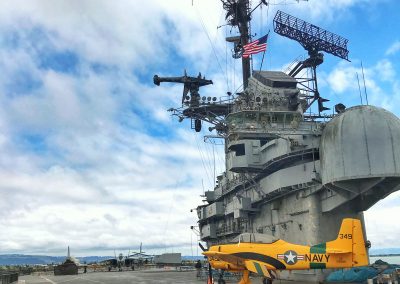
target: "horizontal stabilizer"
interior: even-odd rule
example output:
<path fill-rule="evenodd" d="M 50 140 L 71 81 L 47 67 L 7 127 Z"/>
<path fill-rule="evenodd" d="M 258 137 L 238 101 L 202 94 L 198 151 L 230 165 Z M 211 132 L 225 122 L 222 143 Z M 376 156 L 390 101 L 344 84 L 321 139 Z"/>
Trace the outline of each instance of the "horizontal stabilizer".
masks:
<path fill-rule="evenodd" d="M 344 254 L 351 253 L 353 252 L 348 250 L 332 249 L 326 249 L 326 253 L 333 254 Z"/>
<path fill-rule="evenodd" d="M 250 271 L 260 275 L 261 276 L 271 279 L 271 275 L 268 270 L 267 265 L 266 267 L 265 263 L 253 260 L 247 260 L 246 259 L 245 264 L 246 269 Z"/>

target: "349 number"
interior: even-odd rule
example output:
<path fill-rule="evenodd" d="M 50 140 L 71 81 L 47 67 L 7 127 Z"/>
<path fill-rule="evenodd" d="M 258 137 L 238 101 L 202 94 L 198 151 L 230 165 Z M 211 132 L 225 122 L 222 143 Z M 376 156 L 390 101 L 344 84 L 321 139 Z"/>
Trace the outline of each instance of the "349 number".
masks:
<path fill-rule="evenodd" d="M 341 239 L 352 239 L 352 234 L 340 234 L 339 237 Z"/>

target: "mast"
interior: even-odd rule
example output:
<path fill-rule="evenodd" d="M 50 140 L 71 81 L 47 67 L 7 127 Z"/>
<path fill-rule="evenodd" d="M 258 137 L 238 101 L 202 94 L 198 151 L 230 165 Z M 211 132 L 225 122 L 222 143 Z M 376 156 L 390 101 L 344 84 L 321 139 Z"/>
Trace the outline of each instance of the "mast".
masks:
<path fill-rule="evenodd" d="M 234 42 L 235 45 L 233 57 L 236 58 L 242 57 L 243 88 L 246 89 L 248 85 L 248 80 L 251 74 L 250 65 L 250 58 L 244 58 L 241 56 L 243 52 L 243 46 L 249 43 L 250 36 L 249 31 L 249 23 L 251 19 L 251 14 L 250 9 L 249 0 L 222 0 L 223 4 L 223 7 L 226 11 L 226 19 L 229 25 L 233 26 L 237 26 L 240 34 L 241 35 L 237 37 L 227 38 L 227 41 Z"/>
<path fill-rule="evenodd" d="M 243 7 L 241 12 L 243 16 L 243 17 L 240 18 L 240 21 L 238 26 L 239 28 L 242 46 L 248 44 L 250 36 L 249 33 L 249 27 L 250 15 L 247 15 L 247 13 L 249 5 L 249 0 L 239 0 L 243 4 L 238 6 Z M 251 75 L 250 64 L 250 57 L 246 58 L 242 57 L 243 83 L 243 88 L 246 89 L 248 85 L 248 80 Z"/>

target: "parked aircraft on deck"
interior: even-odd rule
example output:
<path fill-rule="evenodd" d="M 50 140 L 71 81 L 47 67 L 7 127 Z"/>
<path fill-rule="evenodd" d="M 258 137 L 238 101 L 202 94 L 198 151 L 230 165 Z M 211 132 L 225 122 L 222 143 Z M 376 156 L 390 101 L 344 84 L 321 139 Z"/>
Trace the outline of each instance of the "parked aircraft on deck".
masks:
<path fill-rule="evenodd" d="M 212 268 L 244 273 L 239 284 L 250 284 L 249 275 L 251 271 L 264 277 L 264 283 L 271 283 L 274 278 L 273 271 L 280 270 L 301 270 L 335 268 L 347 268 L 368 265 L 368 256 L 362 228 L 360 220 L 347 218 L 343 220 L 337 239 L 332 241 L 312 246 L 307 246 L 292 244 L 276 238 L 272 236 L 264 235 L 262 239 L 259 234 L 253 234 L 249 233 L 240 235 L 238 243 L 211 246 L 208 250 L 202 253 L 207 256 Z M 225 283 L 221 277 L 218 283 Z"/>

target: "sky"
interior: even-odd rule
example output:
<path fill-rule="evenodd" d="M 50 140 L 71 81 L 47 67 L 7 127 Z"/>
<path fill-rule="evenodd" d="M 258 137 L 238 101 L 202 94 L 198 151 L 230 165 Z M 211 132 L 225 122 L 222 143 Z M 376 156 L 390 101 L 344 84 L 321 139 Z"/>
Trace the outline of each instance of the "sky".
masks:
<path fill-rule="evenodd" d="M 224 14 L 219 0 L 190 0 L 106 1 L 102 0 L 40 1 L 5 0 L 0 3 L 0 254 L 11 253 L 62 255 L 69 244 L 74 255 L 107 255 L 137 250 L 142 241 L 144 251 L 152 253 L 181 252 L 185 255 L 198 255 L 197 236 L 189 227 L 196 225 L 197 217 L 191 210 L 202 203 L 202 193 L 213 188 L 214 173 L 223 172 L 223 146 L 203 142 L 203 136 L 212 134 L 205 130 L 195 134 L 188 121 L 180 123 L 166 109 L 180 105 L 182 86 L 170 84 L 154 85 L 152 81 L 154 73 L 163 76 L 181 76 L 185 69 L 192 77 L 200 72 L 215 83 L 200 90 L 202 95 L 219 97 L 241 89 L 240 63 L 231 57 L 231 47 L 224 42 L 225 36 L 235 35 L 237 31 L 224 26 Z M 253 14 L 252 33 L 255 39 L 271 30 L 262 70 L 282 70 L 295 59 L 306 54 L 299 44 L 273 33 L 272 20 L 277 8 L 349 39 L 350 62 L 325 54 L 325 61 L 318 69 L 320 92 L 322 96 L 331 100 L 327 106 L 342 102 L 348 107 L 361 103 L 356 76 L 361 76 L 361 60 L 364 69 L 369 104 L 383 107 L 400 116 L 400 82 L 398 78 L 400 53 L 400 3 L 396 0 L 313 0 L 305 1 L 275 0 Z M 374 248 L 400 247 L 400 223 L 393 220 L 400 214 L 400 191 L 377 203 L 365 213 L 368 237 Z M 261 55 L 256 55 L 253 60 L 254 70 L 260 69 Z"/>

